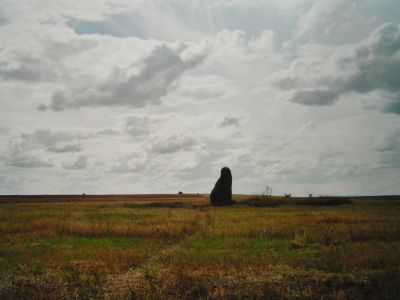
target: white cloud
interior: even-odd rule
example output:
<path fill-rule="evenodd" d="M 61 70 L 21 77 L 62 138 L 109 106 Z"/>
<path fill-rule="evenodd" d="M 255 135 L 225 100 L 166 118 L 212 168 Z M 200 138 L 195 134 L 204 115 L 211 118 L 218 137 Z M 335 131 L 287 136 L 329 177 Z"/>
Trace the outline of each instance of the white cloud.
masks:
<path fill-rule="evenodd" d="M 229 115 L 227 117 L 226 115 L 220 124 L 220 127 L 239 126 L 240 124 L 240 118 Z"/>
<path fill-rule="evenodd" d="M 304 89 L 297 91 L 292 95 L 291 95 L 289 100 L 293 102 L 298 103 L 305 105 L 328 105 L 334 103 L 337 99 L 339 95 L 334 91 L 327 89 L 323 89 L 318 88 L 314 89 Z"/>
<path fill-rule="evenodd" d="M 218 177 L 220 168 L 226 165 L 232 169 L 235 193 L 257 192 L 268 183 L 276 193 L 308 194 L 399 193 L 396 179 L 399 175 L 396 126 L 399 116 L 399 7 L 394 0 L 374 1 L 271 0 L 195 1 L 172 0 L 126 1 L 112 0 L 71 2 L 21 2 L 3 1 L 0 5 L 0 107 L 0 172 L 0 191 L 6 193 L 138 193 L 190 191 L 209 192 Z"/>
<path fill-rule="evenodd" d="M 23 133 L 20 137 L 20 145 L 31 147 L 40 146 L 38 147 L 43 147 L 49 152 L 61 153 L 66 152 L 77 152 L 82 150 L 82 145 L 78 141 L 85 137 L 79 134 L 75 135 L 64 131 L 53 131 L 45 129 L 39 129 L 30 134 Z"/>
<path fill-rule="evenodd" d="M 189 76 L 185 76 L 185 78 L 182 78 L 180 86 L 176 92 L 177 96 L 181 97 L 183 101 L 187 102 L 188 99 L 201 100 L 212 100 L 223 97 L 227 97 L 231 94 L 233 89 L 224 77 L 220 76 L 195 76 L 197 77 Z"/>
<path fill-rule="evenodd" d="M 21 153 L 13 153 L 7 162 L 8 165 L 13 166 L 19 168 L 35 168 L 50 167 L 54 166 L 51 160 L 46 160 L 42 158 L 35 156 L 25 155 Z"/>
<path fill-rule="evenodd" d="M 151 122 L 147 116 L 140 117 L 131 115 L 132 116 L 127 116 L 125 120 L 125 124 L 127 133 L 133 137 L 141 136 L 149 134 L 151 131 Z"/>
<path fill-rule="evenodd" d="M 294 41 L 319 41 L 326 44 L 336 44 L 340 43 L 353 42 L 358 39 L 370 29 L 370 27 L 373 23 L 373 17 L 365 16 L 358 8 L 357 1 L 337 0 L 333 1 L 327 0 L 318 0 L 313 3 L 310 9 L 301 15 L 297 21 L 297 26 Z"/>
<path fill-rule="evenodd" d="M 204 55 L 199 54 L 183 59 L 182 56 L 186 47 L 183 43 L 174 48 L 166 45 L 157 46 L 141 63 L 142 67 L 138 73 L 130 74 L 131 70 L 130 68 L 123 70 L 115 70 L 107 79 L 100 83 L 70 92 L 57 91 L 53 96 L 50 106 L 54 111 L 61 111 L 67 108 L 94 107 L 109 106 L 122 106 L 141 107 L 151 104 L 160 104 L 162 97 L 167 95 L 170 89 L 172 89 L 184 72 L 193 68 L 200 64 L 204 60 Z"/>
<path fill-rule="evenodd" d="M 51 147 L 47 148 L 47 151 L 57 153 L 74 152 L 78 152 L 82 150 L 82 145 L 80 144 L 66 144 L 68 145 L 58 146 L 49 146 Z"/>
<path fill-rule="evenodd" d="M 381 160 L 380 160 L 384 167 L 389 168 L 400 168 L 400 128 L 396 127 L 389 131 L 385 136 L 378 138 L 377 142 L 376 149 L 380 154 Z"/>
<path fill-rule="evenodd" d="M 166 138 L 154 141 L 154 142 L 151 147 L 151 152 L 157 153 L 160 154 L 168 154 L 177 152 L 182 151 L 187 151 L 191 149 L 195 144 L 195 143 L 194 139 L 188 136 L 182 135 L 172 135 Z"/>
<path fill-rule="evenodd" d="M 88 161 L 87 156 L 83 155 L 80 155 L 77 159 L 71 162 L 64 162 L 63 164 L 63 168 L 67 170 L 81 170 L 86 168 L 88 164 Z"/>
<path fill-rule="evenodd" d="M 326 60 L 301 58 L 292 64 L 291 70 L 284 75 L 278 75 L 274 80 L 274 85 L 279 88 L 292 90 L 289 95 L 290 101 L 306 105 L 329 105 L 338 100 L 340 96 L 350 93 L 368 93 L 376 91 L 380 93 L 382 98 L 382 110 L 387 112 L 400 113 L 398 101 L 400 90 L 400 83 L 398 74 L 400 73 L 400 26 L 388 23 L 374 30 L 368 38 L 359 43 L 343 48 L 333 48 Z"/>
<path fill-rule="evenodd" d="M 28 36 L 26 42 L 30 47 L 22 47 L 19 41 L 15 41 L 10 38 L 3 50 L 2 57 L 0 60 L 0 79 L 6 81 L 15 80 L 33 84 L 38 83 L 56 82 L 59 80 L 65 80 L 69 75 L 65 62 L 70 58 L 83 53 L 94 48 L 97 44 L 96 40 L 72 38 L 68 35 L 64 37 L 68 41 L 64 41 L 55 35 L 57 33 L 47 33 L 48 37 L 42 41 L 35 40 L 32 36 Z"/>
<path fill-rule="evenodd" d="M 3 162 L 7 165 L 19 168 L 31 168 L 52 167 L 53 163 L 51 159 L 47 159 L 43 157 L 44 156 L 33 152 L 23 144 L 16 143 L 11 141 L 8 146 L 6 151 L 1 155 Z"/>
<path fill-rule="evenodd" d="M 13 166 L 19 168 L 31 168 L 54 167 L 55 165 L 53 155 L 62 155 L 82 151 L 83 147 L 81 143 L 82 139 L 88 138 L 82 134 L 70 133 L 63 131 L 53 131 L 45 129 L 37 129 L 30 133 L 23 133 L 9 137 L 8 142 L 1 155 L 5 165 Z"/>
<path fill-rule="evenodd" d="M 149 162 L 149 158 L 147 153 L 145 152 L 136 152 L 123 157 L 122 157 L 118 159 L 112 163 L 110 171 L 112 172 L 119 173 L 138 173 L 143 172 L 146 168 Z"/>

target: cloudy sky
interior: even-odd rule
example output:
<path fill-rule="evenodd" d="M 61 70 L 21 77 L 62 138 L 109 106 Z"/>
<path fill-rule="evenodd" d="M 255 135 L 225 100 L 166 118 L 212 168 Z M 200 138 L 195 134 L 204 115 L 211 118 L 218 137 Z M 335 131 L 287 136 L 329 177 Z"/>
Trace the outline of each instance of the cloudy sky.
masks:
<path fill-rule="evenodd" d="M 258 193 L 268 184 L 275 194 L 400 194 L 400 6 L 397 0 L 154 0 L 132 1 L 118 0 L 68 1 L 0 0 L 0 194 L 74 193 L 143 193 L 210 192 L 222 166 L 229 166 L 233 173 L 233 193 Z"/>

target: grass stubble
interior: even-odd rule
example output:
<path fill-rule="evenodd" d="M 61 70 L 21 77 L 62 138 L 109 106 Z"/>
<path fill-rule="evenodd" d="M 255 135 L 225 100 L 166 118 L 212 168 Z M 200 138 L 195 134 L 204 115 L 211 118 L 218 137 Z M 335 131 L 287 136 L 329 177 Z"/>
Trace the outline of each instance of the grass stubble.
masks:
<path fill-rule="evenodd" d="M 104 202 L 0 203 L 0 299 L 399 299 L 400 292 L 400 200 L 370 199 L 345 200 L 323 199 L 324 203 L 303 199 L 250 199 L 239 197 L 235 206 L 216 208 L 207 206 L 207 198 L 194 197 L 171 201 L 152 199 Z"/>

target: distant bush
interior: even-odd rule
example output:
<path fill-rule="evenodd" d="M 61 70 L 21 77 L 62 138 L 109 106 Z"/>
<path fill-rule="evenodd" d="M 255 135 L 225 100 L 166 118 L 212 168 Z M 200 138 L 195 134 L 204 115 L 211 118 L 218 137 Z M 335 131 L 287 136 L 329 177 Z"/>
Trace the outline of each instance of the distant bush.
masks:
<path fill-rule="evenodd" d="M 330 206 L 346 204 L 352 203 L 350 199 L 343 197 L 317 197 L 313 198 L 305 198 L 297 200 L 295 204 L 300 205 L 306 205 L 325 206 Z"/>
<path fill-rule="evenodd" d="M 245 205 L 257 207 L 274 207 L 280 205 L 286 204 L 286 201 L 283 199 L 274 199 L 261 196 L 257 196 L 245 200 L 239 201 L 235 201 L 234 204 L 241 205 Z"/>
<path fill-rule="evenodd" d="M 303 198 L 290 198 L 286 197 L 278 198 L 268 198 L 260 196 L 256 196 L 251 198 L 234 203 L 240 205 L 244 205 L 258 207 L 274 207 L 282 205 L 289 205 L 287 204 L 296 205 L 301 205 L 322 206 L 330 206 L 346 204 L 352 203 L 350 199 L 343 197 L 325 197 Z"/>

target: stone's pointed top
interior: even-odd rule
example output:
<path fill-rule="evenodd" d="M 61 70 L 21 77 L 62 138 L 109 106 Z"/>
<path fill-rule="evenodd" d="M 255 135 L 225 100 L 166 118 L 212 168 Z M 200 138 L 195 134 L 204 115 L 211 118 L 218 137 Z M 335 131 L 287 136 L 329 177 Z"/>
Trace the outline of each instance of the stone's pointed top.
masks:
<path fill-rule="evenodd" d="M 221 176 L 232 176 L 231 173 L 230 169 L 227 167 L 223 167 L 221 170 Z"/>
<path fill-rule="evenodd" d="M 219 179 L 217 181 L 210 195 L 210 200 L 212 205 L 217 206 L 231 205 L 232 203 L 232 177 L 230 169 L 227 167 L 223 167 L 221 170 L 221 175 Z"/>

